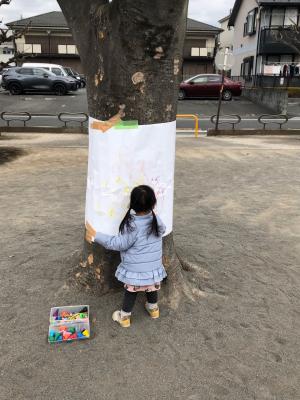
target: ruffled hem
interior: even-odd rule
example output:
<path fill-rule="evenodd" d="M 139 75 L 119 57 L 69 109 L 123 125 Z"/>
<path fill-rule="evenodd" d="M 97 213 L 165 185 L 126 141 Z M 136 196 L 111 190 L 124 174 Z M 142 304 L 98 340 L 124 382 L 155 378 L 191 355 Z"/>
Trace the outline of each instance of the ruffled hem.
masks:
<path fill-rule="evenodd" d="M 167 274 L 164 267 L 162 266 L 155 270 L 148 272 L 136 272 L 128 271 L 121 263 L 117 269 L 115 276 L 118 280 L 126 284 L 137 286 L 146 286 L 150 285 L 157 284 L 163 281 L 163 279 L 167 277 Z"/>

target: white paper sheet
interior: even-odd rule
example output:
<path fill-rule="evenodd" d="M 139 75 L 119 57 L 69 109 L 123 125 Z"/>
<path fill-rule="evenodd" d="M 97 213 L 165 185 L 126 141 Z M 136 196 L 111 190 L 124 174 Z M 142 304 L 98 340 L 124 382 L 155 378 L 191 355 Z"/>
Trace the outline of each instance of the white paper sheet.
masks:
<path fill-rule="evenodd" d="M 151 186 L 155 191 L 158 201 L 156 211 L 167 227 L 166 235 L 172 231 L 173 223 L 173 205 L 176 121 L 167 123 L 147 125 L 142 125 L 132 129 L 117 129 L 113 127 L 104 132 L 93 128 L 98 121 L 90 117 L 89 124 L 89 157 L 86 202 L 86 220 L 99 232 L 114 235 L 118 233 L 119 225 L 128 208 L 130 192 L 136 186 L 143 184 Z"/>

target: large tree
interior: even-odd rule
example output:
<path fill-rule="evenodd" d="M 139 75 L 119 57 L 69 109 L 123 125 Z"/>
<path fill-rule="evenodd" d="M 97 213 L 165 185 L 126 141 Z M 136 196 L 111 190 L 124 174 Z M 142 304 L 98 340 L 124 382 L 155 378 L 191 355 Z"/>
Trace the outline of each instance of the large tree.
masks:
<path fill-rule="evenodd" d="M 139 124 L 154 124 L 175 121 L 177 110 L 178 82 L 181 76 L 182 55 L 186 26 L 188 0 L 57 0 L 72 31 L 76 43 L 78 47 L 84 71 L 87 77 L 87 92 L 89 112 L 90 116 L 100 121 L 110 121 L 117 117 L 127 120 L 138 120 Z M 74 272 L 77 282 L 99 293 L 105 293 L 118 285 L 113 275 L 119 262 L 119 253 L 107 251 L 97 244 L 92 245 L 85 241 L 81 264 Z M 172 305 L 176 306 L 182 292 L 192 293 L 183 277 L 182 263 L 177 257 L 171 232 L 164 240 L 164 254 L 163 261 L 168 273 L 168 281 L 165 290 L 172 293 Z"/>

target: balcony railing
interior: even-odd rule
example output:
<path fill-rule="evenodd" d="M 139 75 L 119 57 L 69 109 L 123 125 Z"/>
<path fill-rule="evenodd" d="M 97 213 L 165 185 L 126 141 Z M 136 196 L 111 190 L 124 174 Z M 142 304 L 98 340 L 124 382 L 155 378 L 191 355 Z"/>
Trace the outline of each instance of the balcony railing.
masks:
<path fill-rule="evenodd" d="M 270 28 L 262 28 L 260 38 L 259 50 L 259 54 L 291 54 L 296 54 L 297 52 L 294 46 L 289 45 L 289 35 L 295 34 L 295 28 L 291 27 L 274 27 Z M 299 45 L 299 51 L 300 49 L 300 43 Z"/>
<path fill-rule="evenodd" d="M 232 76 L 230 79 L 241 82 L 244 88 L 253 88 L 257 87 L 264 88 L 300 88 L 300 76 L 286 77 L 275 76 L 261 75 L 250 75 L 248 76 Z"/>

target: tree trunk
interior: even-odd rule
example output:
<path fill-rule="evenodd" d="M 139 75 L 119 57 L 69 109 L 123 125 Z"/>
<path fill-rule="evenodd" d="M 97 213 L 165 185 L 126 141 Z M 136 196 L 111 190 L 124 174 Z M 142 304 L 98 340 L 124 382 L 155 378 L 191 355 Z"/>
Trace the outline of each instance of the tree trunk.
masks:
<path fill-rule="evenodd" d="M 58 0 L 76 41 L 87 80 L 87 89 L 89 112 L 90 116 L 101 121 L 106 121 L 118 116 L 125 120 L 138 120 L 139 124 L 147 125 L 175 121 L 177 110 L 178 82 L 181 75 L 181 69 L 184 39 L 185 35 L 188 0 L 114 0 L 110 2 L 106 0 Z M 120 286 L 114 277 L 115 270 L 120 260 L 119 253 L 108 251 L 96 244 L 90 245 L 85 241 L 81 264 L 75 272 L 76 281 L 100 293 L 105 293 L 114 288 Z M 168 285 L 177 286 L 182 273 L 174 248 L 173 235 L 169 234 L 164 240 L 164 263 L 168 273 Z"/>

